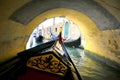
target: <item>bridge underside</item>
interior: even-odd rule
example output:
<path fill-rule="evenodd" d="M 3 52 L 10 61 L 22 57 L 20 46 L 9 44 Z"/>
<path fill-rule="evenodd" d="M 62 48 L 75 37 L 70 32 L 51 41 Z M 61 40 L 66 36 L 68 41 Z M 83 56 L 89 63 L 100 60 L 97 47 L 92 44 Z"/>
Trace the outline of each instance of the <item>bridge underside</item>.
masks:
<path fill-rule="evenodd" d="M 12 20 L 20 23 L 24 25 L 26 25 L 36 17 L 41 14 L 49 10 L 55 9 L 58 8 L 66 8 L 78 11 L 84 14 L 90 18 L 90 19 L 94 21 L 97 26 L 100 30 L 106 30 L 119 29 L 120 27 L 120 23 L 116 20 L 114 16 L 109 13 L 106 9 L 101 6 L 96 2 L 92 0 L 73 0 L 75 1 L 69 0 L 70 1 L 66 0 L 63 1 L 59 0 L 51 0 L 50 2 L 45 0 L 41 1 L 42 0 L 35 0 L 31 1 L 26 4 L 20 8 L 15 11 L 10 17 L 11 20 L 12 18 Z M 62 14 L 61 15 L 62 17 Z"/>

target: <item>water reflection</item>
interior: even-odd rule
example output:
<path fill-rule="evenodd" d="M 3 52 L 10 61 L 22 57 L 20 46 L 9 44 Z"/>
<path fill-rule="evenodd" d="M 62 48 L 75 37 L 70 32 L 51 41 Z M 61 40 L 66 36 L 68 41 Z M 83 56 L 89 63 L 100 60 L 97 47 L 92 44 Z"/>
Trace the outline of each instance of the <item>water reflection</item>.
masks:
<path fill-rule="evenodd" d="M 87 51 L 86 50 L 84 54 L 83 55 L 84 50 L 79 48 L 75 49 L 69 48 L 67 46 L 68 53 L 69 51 L 70 57 L 71 57 L 73 61 L 80 73 L 83 80 L 120 80 L 120 65 L 116 63 L 111 62 L 109 59 L 105 59 L 101 57 L 93 55 L 91 52 Z M 109 63 L 110 64 L 105 64 L 104 61 Z M 112 67 L 113 65 L 117 67 Z"/>

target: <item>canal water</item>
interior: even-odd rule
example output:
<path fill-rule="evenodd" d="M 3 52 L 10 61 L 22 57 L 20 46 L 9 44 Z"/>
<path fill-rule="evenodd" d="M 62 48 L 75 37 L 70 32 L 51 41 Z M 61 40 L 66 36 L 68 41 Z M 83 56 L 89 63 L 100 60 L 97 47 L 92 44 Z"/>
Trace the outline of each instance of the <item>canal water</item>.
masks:
<path fill-rule="evenodd" d="M 102 57 L 95 55 L 95 54 L 83 49 L 79 48 L 74 48 L 66 47 L 68 52 L 70 56 L 73 61 L 73 62 L 76 66 L 82 78 L 82 80 L 120 80 L 120 64 L 118 64 L 108 59 L 106 59 Z"/>

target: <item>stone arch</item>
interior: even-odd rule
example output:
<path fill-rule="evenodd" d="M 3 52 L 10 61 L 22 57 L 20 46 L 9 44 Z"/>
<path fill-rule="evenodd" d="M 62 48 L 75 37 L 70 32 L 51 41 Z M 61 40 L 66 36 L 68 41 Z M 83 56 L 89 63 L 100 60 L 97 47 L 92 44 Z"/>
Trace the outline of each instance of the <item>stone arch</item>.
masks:
<path fill-rule="evenodd" d="M 50 0 L 52 1 L 42 0 L 43 1 L 39 0 L 33 0 L 29 2 L 22 7 L 17 10 L 11 15 L 10 19 L 11 19 L 25 25 L 27 24 L 40 14 L 42 14 L 42 13 L 52 9 L 61 8 L 68 8 L 79 11 L 80 12 L 81 12 L 86 15 L 92 20 L 93 20 L 100 30 L 104 30 L 115 29 L 119 28 L 120 23 L 106 10 L 97 3 L 96 2 L 92 0 L 93 1 L 87 0 L 68 0 L 70 1 L 66 0 L 63 1 L 59 0 Z"/>

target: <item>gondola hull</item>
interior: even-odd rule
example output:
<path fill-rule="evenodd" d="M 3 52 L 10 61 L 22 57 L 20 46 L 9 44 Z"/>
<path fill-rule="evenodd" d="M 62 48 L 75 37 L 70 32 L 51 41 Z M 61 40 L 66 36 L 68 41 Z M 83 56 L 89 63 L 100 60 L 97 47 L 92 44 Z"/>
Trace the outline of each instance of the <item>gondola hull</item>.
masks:
<path fill-rule="evenodd" d="M 19 53 L 18 54 L 16 57 L 12 58 L 12 59 L 0 64 L 0 80 L 81 80 L 81 77 L 73 63 L 68 54 L 64 46 L 64 43 L 63 43 L 57 39 L 57 40 L 52 41 L 45 43 L 42 44 L 27 50 L 25 50 Z M 57 41 L 60 44 L 64 52 L 64 55 L 61 55 L 56 49 L 58 48 L 55 48 Z"/>

